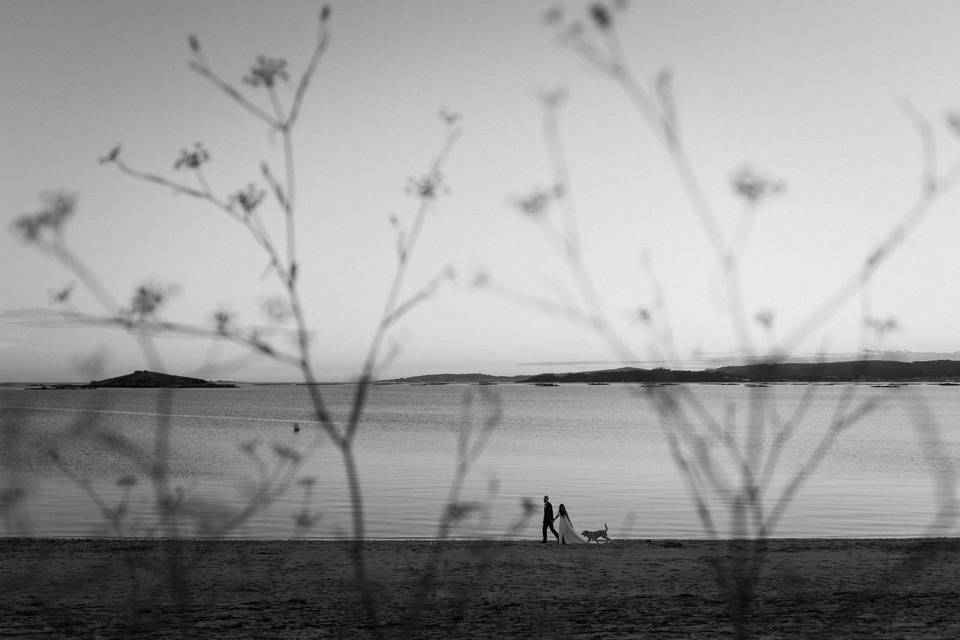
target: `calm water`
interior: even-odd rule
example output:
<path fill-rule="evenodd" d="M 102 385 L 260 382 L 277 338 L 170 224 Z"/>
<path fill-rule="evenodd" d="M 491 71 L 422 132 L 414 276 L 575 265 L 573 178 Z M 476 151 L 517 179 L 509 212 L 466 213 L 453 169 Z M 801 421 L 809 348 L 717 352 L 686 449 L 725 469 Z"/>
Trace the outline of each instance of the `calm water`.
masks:
<path fill-rule="evenodd" d="M 539 537 L 541 496 L 549 494 L 555 507 L 565 502 L 577 529 L 608 526 L 613 538 L 703 537 L 705 533 L 663 431 L 696 429 L 706 436 L 683 452 L 702 469 L 700 487 L 720 536 L 731 536 L 731 495 L 713 490 L 725 482 L 735 489 L 746 460 L 761 469 L 764 458 L 753 453 L 769 449 L 786 424 L 795 427 L 773 469 L 762 503 L 767 511 L 815 450 L 826 427 L 843 414 L 864 415 L 825 450 L 823 461 L 801 487 L 771 534 L 786 537 L 955 535 L 955 524 L 930 530 L 934 517 L 952 491 L 960 454 L 960 387 L 910 385 L 902 387 L 777 385 L 765 388 L 713 385 L 684 385 L 648 391 L 634 385 L 577 385 L 551 387 L 519 385 L 374 386 L 356 445 L 366 504 L 367 535 L 376 538 L 434 537 L 454 474 L 459 433 L 466 427 L 478 433 L 486 422 L 495 426 L 470 470 L 460 499 L 476 506 L 451 535 Z M 61 536 L 112 535 L 102 510 L 127 505 L 118 522 L 134 535 L 160 535 L 153 490 L 144 469 L 153 457 L 159 413 L 170 415 L 170 476 L 179 496 L 181 533 L 191 535 L 209 533 L 266 538 L 344 536 L 351 528 L 341 456 L 317 431 L 304 387 L 279 385 L 221 389 L 173 390 L 0 391 L 0 487 L 7 490 L 0 532 Z M 349 409 L 353 386 L 320 387 L 332 413 L 342 419 Z M 289 478 L 288 490 L 264 506 L 254 499 L 265 478 Z M 662 423 L 653 405 L 653 399 L 677 401 L 669 424 Z M 224 533 L 220 528 L 253 502 L 259 505 L 243 523 Z M 295 530 L 294 514 L 305 510 L 317 517 L 308 529 Z M 537 510 L 524 521 L 522 500 L 532 500 Z M 289 450 L 304 456 L 301 465 L 291 468 Z M 19 500 L 8 499 L 15 486 L 27 491 Z M 60 467 L 51 463 L 47 450 L 59 451 Z M 123 477 L 137 479 L 134 486 L 117 485 Z"/>

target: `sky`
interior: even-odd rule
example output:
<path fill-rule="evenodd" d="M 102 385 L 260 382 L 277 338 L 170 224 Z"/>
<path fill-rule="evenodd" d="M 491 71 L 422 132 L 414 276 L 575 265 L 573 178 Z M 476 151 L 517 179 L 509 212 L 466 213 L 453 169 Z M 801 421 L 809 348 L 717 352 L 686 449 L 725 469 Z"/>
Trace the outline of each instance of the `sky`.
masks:
<path fill-rule="evenodd" d="M 601 45 L 607 42 L 590 19 L 588 2 L 358 0 L 331 3 L 330 38 L 294 132 L 300 281 L 318 378 L 338 382 L 356 377 L 377 326 L 397 263 L 395 219 L 408 230 L 419 203 L 407 190 L 410 178 L 425 174 L 445 139 L 440 109 L 461 114 L 461 132 L 442 168 L 445 188 L 430 208 L 400 296 L 412 297 L 445 269 L 457 274 L 392 326 L 377 375 L 384 378 L 444 372 L 512 375 L 654 363 L 691 366 L 751 354 L 854 354 L 867 349 L 949 354 L 960 349 L 960 299 L 955 290 L 960 189 L 944 189 L 866 283 L 827 303 L 907 215 L 920 195 L 924 147 L 916 116 L 929 124 L 940 174 L 960 156 L 960 141 L 945 119 L 960 103 L 957 2 L 639 1 L 607 4 L 630 69 L 649 93 L 660 70 L 669 69 L 685 155 L 725 240 L 742 237 L 737 253 L 741 302 L 731 297 L 730 280 L 667 149 L 618 84 L 558 39 L 559 26 L 580 20 Z M 266 94 L 239 81 L 259 54 L 286 59 L 296 79 L 314 47 L 320 3 L 292 1 L 0 0 L 0 74 L 6 85 L 0 107 L 0 183 L 4 196 L 0 217 L 0 381 L 74 381 L 118 375 L 157 364 L 171 373 L 253 381 L 293 381 L 299 374 L 289 366 L 204 337 L 157 336 L 160 363 L 147 360 L 138 341 L 120 329 L 66 321 L 51 294 L 73 283 L 69 310 L 109 315 L 69 269 L 9 231 L 15 218 L 41 209 L 40 193 L 59 188 L 77 195 L 77 210 L 64 229 L 64 241 L 123 306 L 145 281 L 171 291 L 160 318 L 209 328 L 214 310 L 229 310 L 243 327 L 257 327 L 280 348 L 291 348 L 289 328 L 264 316 L 263 305 L 282 292 L 262 252 L 243 227 L 209 204 L 127 176 L 97 160 L 118 143 L 129 166 L 192 184 L 193 176 L 172 167 L 180 151 L 201 141 L 212 157 L 205 170 L 213 191 L 223 197 L 252 182 L 262 186 L 260 162 L 283 167 L 281 138 L 189 69 L 188 35 L 195 34 L 211 67 L 267 109 Z M 579 304 L 582 283 L 555 241 L 562 210 L 556 204 L 537 217 L 520 212 L 517 200 L 555 183 L 541 95 L 563 88 L 567 97 L 557 114 L 568 180 L 564 202 L 575 206 L 584 267 L 617 342 L 538 303 Z M 730 180 L 746 166 L 786 187 L 750 208 L 734 191 Z M 260 212 L 279 243 L 283 237 L 280 211 L 268 200 Z M 734 330 L 730 309 L 739 309 L 750 338 Z M 555 6 L 563 10 L 560 24 L 544 19 Z M 290 100 L 294 83 L 279 87 L 281 99 Z M 829 312 L 803 324 L 824 303 Z"/>

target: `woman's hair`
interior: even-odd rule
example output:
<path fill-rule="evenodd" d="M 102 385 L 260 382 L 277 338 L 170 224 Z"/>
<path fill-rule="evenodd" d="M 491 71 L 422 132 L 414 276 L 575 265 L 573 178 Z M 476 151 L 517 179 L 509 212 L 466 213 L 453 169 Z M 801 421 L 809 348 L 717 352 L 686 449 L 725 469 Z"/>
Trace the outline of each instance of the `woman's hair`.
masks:
<path fill-rule="evenodd" d="M 565 505 L 561 503 L 559 506 L 558 515 L 563 516 L 569 517 L 566 510 Z"/>

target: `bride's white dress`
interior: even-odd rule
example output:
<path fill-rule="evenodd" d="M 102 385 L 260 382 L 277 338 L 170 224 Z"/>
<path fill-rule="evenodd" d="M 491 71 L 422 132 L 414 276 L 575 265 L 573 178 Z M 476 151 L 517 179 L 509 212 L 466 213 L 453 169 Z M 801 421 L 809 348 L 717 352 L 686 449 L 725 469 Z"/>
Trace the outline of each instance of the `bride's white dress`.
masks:
<path fill-rule="evenodd" d="M 586 544 L 586 542 L 574 529 L 568 517 L 560 516 L 557 521 L 557 526 L 556 528 L 561 542 L 577 544 L 577 543 Z"/>

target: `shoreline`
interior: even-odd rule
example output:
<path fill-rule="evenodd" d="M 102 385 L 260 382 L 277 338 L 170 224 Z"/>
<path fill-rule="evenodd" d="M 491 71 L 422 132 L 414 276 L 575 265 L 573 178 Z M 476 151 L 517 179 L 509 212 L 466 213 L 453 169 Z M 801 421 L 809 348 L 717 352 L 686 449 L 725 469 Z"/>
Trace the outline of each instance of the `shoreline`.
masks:
<path fill-rule="evenodd" d="M 245 638 L 384 637 L 594 637 L 732 638 L 738 619 L 752 636 L 897 638 L 960 637 L 960 621 L 954 612 L 960 591 L 960 538 L 775 538 L 766 540 L 762 564 L 753 565 L 743 552 L 755 542 L 676 539 L 618 540 L 609 544 L 572 545 L 542 544 L 534 540 L 364 540 L 368 590 L 377 612 L 376 634 L 371 627 L 359 599 L 349 540 L 164 539 L 118 538 L 0 538 L 0 636 L 132 638 L 215 637 Z M 739 605 L 734 583 L 754 567 L 753 598 Z"/>
<path fill-rule="evenodd" d="M 299 544 L 304 543 L 331 544 L 345 544 L 357 542 L 357 538 L 337 537 L 322 538 L 310 537 L 290 537 L 282 538 L 231 536 L 225 537 L 184 536 L 180 537 L 147 536 L 77 535 L 12 535 L 0 534 L 0 548 L 8 541 L 24 543 L 31 542 L 140 542 L 223 543 Z M 789 543 L 846 542 L 912 542 L 919 543 L 960 541 L 960 535 L 931 534 L 927 535 L 863 535 L 859 536 L 831 535 L 758 538 L 694 538 L 672 537 L 616 538 L 611 541 L 624 544 L 648 543 L 652 544 L 663 543 L 670 546 L 676 543 L 707 546 L 740 542 L 754 542 L 763 540 L 774 546 Z M 540 542 L 528 536 L 508 538 L 486 537 L 471 538 L 450 536 L 446 538 L 424 537 L 362 538 L 364 544 L 392 543 L 439 545 L 467 543 L 506 544 Z M 598 546 L 605 546 L 609 542 L 601 541 Z"/>

